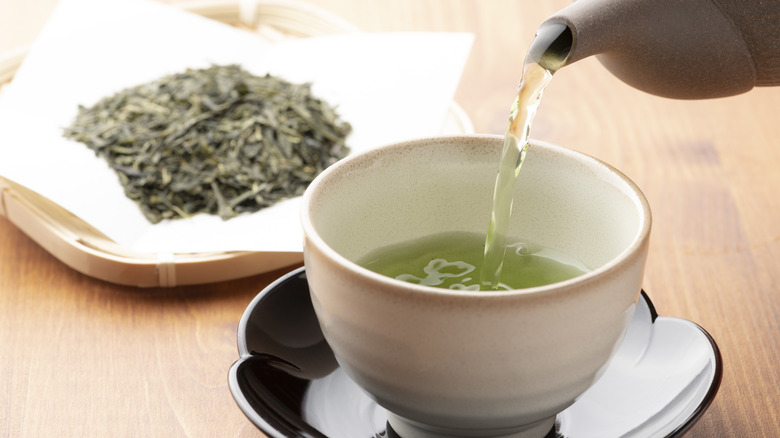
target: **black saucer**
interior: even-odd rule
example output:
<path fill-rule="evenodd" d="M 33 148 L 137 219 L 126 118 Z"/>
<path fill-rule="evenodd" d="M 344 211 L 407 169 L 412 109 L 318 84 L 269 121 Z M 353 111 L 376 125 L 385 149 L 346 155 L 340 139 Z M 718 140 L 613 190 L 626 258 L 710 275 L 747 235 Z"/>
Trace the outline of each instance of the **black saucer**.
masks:
<path fill-rule="evenodd" d="M 398 436 L 387 424 L 385 411 L 366 395 L 340 368 L 322 334 L 311 303 L 305 271 L 302 267 L 286 275 L 264 289 L 250 304 L 241 318 L 238 329 L 238 346 L 240 357 L 229 370 L 229 386 L 236 402 L 249 419 L 269 437 L 320 438 L 361 438 Z M 566 410 L 558 415 L 555 426 L 546 438 L 679 437 L 702 415 L 717 393 L 722 373 L 722 362 L 716 343 L 704 329 L 690 321 L 658 316 L 647 295 L 643 291 L 627 336 L 601 379 Z"/>

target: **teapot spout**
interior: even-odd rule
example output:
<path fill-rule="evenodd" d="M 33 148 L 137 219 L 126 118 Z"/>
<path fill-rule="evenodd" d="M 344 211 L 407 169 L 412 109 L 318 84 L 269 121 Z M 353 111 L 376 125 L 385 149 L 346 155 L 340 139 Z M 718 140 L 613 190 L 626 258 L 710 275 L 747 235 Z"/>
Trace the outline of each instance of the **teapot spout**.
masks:
<path fill-rule="evenodd" d="M 756 70 L 748 47 L 739 31 L 713 0 L 578 0 L 542 22 L 539 33 L 550 26 L 566 26 L 570 33 L 570 46 L 561 67 L 595 55 L 607 69 L 629 85 L 649 93 L 670 98 L 693 99 L 727 96 L 748 91 L 756 85 Z"/>

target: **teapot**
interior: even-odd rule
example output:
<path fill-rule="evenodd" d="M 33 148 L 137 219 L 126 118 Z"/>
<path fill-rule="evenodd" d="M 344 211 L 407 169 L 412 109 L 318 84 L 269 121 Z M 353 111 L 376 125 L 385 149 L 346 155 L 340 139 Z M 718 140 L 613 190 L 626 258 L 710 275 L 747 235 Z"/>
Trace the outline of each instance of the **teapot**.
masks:
<path fill-rule="evenodd" d="M 780 0 L 578 0 L 543 21 L 536 36 L 546 35 L 562 57 L 559 67 L 571 64 L 586 57 L 595 56 L 613 74 L 633 87 L 658 96 L 682 99 L 715 98 L 743 93 L 757 86 L 780 85 Z"/>

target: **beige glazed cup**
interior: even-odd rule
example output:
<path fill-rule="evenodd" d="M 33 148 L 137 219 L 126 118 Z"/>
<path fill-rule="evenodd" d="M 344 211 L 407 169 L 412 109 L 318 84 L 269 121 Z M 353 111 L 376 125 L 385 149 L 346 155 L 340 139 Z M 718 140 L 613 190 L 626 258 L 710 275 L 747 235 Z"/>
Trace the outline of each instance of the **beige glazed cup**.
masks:
<path fill-rule="evenodd" d="M 635 309 L 647 255 L 651 218 L 647 201 L 635 185 L 615 169 L 595 159 L 564 148 L 536 142 L 530 148 L 516 185 L 513 216 L 509 234 L 570 254 L 593 270 L 575 279 L 539 287 L 510 291 L 485 292 L 441 289 L 404 282 L 377 274 L 353 263 L 370 251 L 395 243 L 446 231 L 486 232 L 490 217 L 493 189 L 503 141 L 498 136 L 465 136 L 422 139 L 396 144 L 347 158 L 325 170 L 310 186 L 303 198 L 304 260 L 313 303 L 324 334 L 343 370 L 388 412 L 389 423 L 403 438 L 469 436 L 498 437 L 543 437 L 553 426 L 555 415 L 570 405 L 599 377 L 622 338 Z"/>

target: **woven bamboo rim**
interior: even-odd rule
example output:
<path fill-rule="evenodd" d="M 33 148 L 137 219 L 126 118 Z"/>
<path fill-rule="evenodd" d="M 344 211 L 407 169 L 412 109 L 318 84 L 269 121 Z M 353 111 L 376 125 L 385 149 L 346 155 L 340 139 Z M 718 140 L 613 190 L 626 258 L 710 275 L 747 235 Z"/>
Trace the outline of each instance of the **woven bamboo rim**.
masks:
<path fill-rule="evenodd" d="M 253 275 L 301 263 L 303 255 L 299 252 L 255 252 L 249 251 L 172 254 L 141 253 L 122 247 L 87 223 L 55 203 L 21 185 L 0 176 L 0 216 L 4 216 L 63 263 L 84 274 L 113 283 L 144 287 L 168 287 L 224 281 Z M 358 28 L 330 12 L 298 0 L 241 0 L 235 3 L 216 0 L 198 0 L 175 5 L 182 9 L 238 27 L 248 29 L 270 40 L 360 32 Z M 29 50 L 29 45 L 0 55 L 0 88 L 11 80 Z M 452 105 L 449 123 L 462 132 L 473 132 L 469 119 L 457 105 Z"/>

